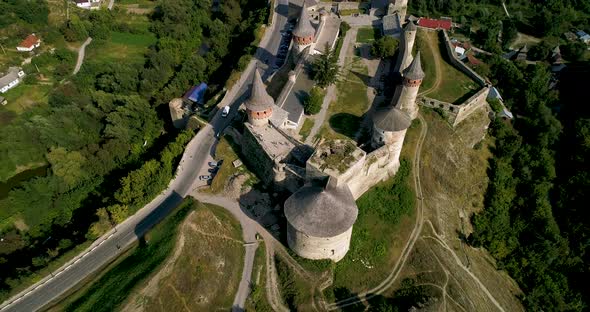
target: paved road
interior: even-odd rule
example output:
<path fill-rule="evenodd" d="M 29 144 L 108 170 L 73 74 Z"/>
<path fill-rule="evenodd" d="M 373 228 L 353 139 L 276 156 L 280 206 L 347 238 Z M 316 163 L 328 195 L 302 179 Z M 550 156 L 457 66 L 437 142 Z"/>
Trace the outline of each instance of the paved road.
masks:
<path fill-rule="evenodd" d="M 84 60 L 85 56 L 85 49 L 87 46 L 87 45 L 91 43 L 92 39 L 91 37 L 88 37 L 85 42 L 81 45 L 79 49 L 78 54 L 77 62 L 73 71 L 73 73 L 74 75 L 78 73 Z"/>
<path fill-rule="evenodd" d="M 36 284 L 0 305 L 0 311 L 36 311 L 47 305 L 88 276 L 115 259 L 129 246 L 161 220 L 181 202 L 183 198 L 199 185 L 198 175 L 206 169 L 207 163 L 214 151 L 216 140 L 215 135 L 224 129 L 236 115 L 239 106 L 249 94 L 249 83 L 245 83 L 229 91 L 228 94 L 236 94 L 226 101 L 232 106 L 230 114 L 227 118 L 222 118 L 219 113 L 212 119 L 209 125 L 199 131 L 187 146 L 178 167 L 176 178 L 172 181 L 167 189 L 134 215 L 93 243 L 90 247 L 77 257 L 59 269 Z M 255 57 L 260 58 L 262 56 L 273 57 L 268 50 L 276 54 L 280 40 L 280 33 L 274 30 L 284 26 L 286 19 L 277 18 L 277 13 L 270 31 L 266 32 Z M 249 66 L 242 76 L 246 77 L 245 81 L 249 82 L 253 73 L 254 66 Z M 264 75 L 269 76 L 268 68 L 260 65 Z M 276 4 L 288 3 L 287 0 L 280 0 Z M 257 60 L 252 63 L 263 65 Z M 277 49 L 270 50 L 275 44 Z M 241 301 L 245 301 L 245 295 Z"/>

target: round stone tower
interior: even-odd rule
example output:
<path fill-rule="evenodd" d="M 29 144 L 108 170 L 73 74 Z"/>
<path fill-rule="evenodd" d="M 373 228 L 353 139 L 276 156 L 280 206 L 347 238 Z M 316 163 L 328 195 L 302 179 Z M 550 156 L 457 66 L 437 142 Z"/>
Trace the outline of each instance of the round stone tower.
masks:
<path fill-rule="evenodd" d="M 311 24 L 310 19 L 305 1 L 304 0 L 297 23 L 293 31 L 293 40 L 298 53 L 304 50 L 308 46 L 310 46 L 313 42 L 315 34 L 315 30 Z"/>
<path fill-rule="evenodd" d="M 417 31 L 417 27 L 412 21 L 408 21 L 403 31 L 404 40 L 403 41 L 405 51 L 407 51 L 406 56 L 402 61 L 403 62 L 400 68 L 402 70 L 408 67 L 413 60 L 412 53 L 413 48 Z"/>
<path fill-rule="evenodd" d="M 248 117 L 248 122 L 255 126 L 260 126 L 268 124 L 268 120 L 272 115 L 274 103 L 273 99 L 266 91 L 259 72 L 256 68 L 252 83 L 252 89 L 250 97 L 245 102 L 246 110 Z"/>
<path fill-rule="evenodd" d="M 309 185 L 303 187 L 289 197 L 285 202 L 284 210 L 287 221 L 287 240 L 290 248 L 301 257 L 309 259 L 330 259 L 336 262 L 342 259 L 349 249 L 352 229 L 358 214 L 358 209 L 352 194 L 347 185 L 337 186 L 330 179 L 325 187 Z"/>
<path fill-rule="evenodd" d="M 395 107 L 391 107 L 386 109 L 376 111 L 373 117 L 373 130 L 371 143 L 374 148 L 377 148 L 383 145 L 390 146 L 392 150 L 401 151 L 405 134 L 412 121 L 411 117 L 405 112 Z"/>
<path fill-rule="evenodd" d="M 397 107 L 406 112 L 413 119 L 417 118 L 418 108 L 416 101 L 419 88 L 425 76 L 421 66 L 420 50 L 418 52 L 413 61 L 403 72 L 403 76 L 402 89 Z"/>

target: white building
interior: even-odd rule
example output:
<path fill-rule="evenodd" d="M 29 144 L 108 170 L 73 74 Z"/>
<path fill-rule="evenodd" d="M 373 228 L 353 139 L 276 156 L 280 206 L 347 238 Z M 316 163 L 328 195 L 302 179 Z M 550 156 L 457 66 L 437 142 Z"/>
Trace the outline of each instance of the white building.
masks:
<path fill-rule="evenodd" d="M 0 80 L 0 93 L 4 93 L 6 92 L 20 83 L 21 79 L 21 78 L 25 76 L 25 73 L 20 69 L 22 68 L 14 67 L 10 67 L 7 74 L 1 77 Z"/>
<path fill-rule="evenodd" d="M 100 0 L 75 0 L 76 6 L 83 9 L 99 9 L 100 5 Z"/>
<path fill-rule="evenodd" d="M 41 42 L 41 40 L 33 33 L 25 38 L 17 47 L 17 51 L 24 52 L 29 52 L 40 46 Z"/>

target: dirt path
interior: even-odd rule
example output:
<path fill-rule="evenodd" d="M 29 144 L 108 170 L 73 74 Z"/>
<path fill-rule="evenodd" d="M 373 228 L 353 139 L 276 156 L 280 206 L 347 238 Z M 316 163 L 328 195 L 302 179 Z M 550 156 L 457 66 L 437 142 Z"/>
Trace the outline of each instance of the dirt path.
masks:
<path fill-rule="evenodd" d="M 85 50 L 87 46 L 87 45 L 91 43 L 92 39 L 91 37 L 88 37 L 85 42 L 81 45 L 78 51 L 78 55 L 77 62 L 73 71 L 73 73 L 74 75 L 78 73 L 83 63 L 85 56 Z"/>
<path fill-rule="evenodd" d="M 505 311 L 501 305 L 497 301 L 484 284 L 480 280 L 478 277 L 473 274 L 469 268 L 465 266 L 461 260 L 453 250 L 436 231 L 430 220 L 427 221 L 435 237 L 428 236 L 424 238 L 429 238 L 434 240 L 441 246 L 450 253 L 453 258 L 458 266 L 470 276 L 477 284 L 495 306 L 501 311 Z"/>
<path fill-rule="evenodd" d="M 428 94 L 438 89 L 442 81 L 442 66 L 440 58 L 434 56 L 435 72 L 436 78 L 435 82 L 432 87 L 419 93 L 420 97 Z M 432 41 L 430 37 L 431 36 L 428 36 L 427 43 L 429 48 L 433 54 L 434 55 L 436 55 L 436 46 Z"/>
<path fill-rule="evenodd" d="M 331 84 L 327 89 L 321 109 L 317 116 L 314 119 L 314 124 L 310 132 L 305 141 L 306 144 L 311 144 L 314 140 L 317 134 L 321 128 L 325 121 L 330 103 L 336 99 L 336 88 L 335 84 Z M 343 70 L 344 64 L 349 46 L 354 37 L 356 39 L 357 30 L 358 28 L 354 27 L 348 30 L 343 40 L 343 44 L 340 52 L 338 60 L 338 64 L 341 70 Z"/>
<path fill-rule="evenodd" d="M 420 157 L 422 146 L 428 130 L 428 126 L 422 116 L 418 115 L 420 122 L 421 129 L 415 152 L 413 159 L 413 168 L 412 172 L 416 194 L 418 201 L 415 226 L 403 250 L 400 258 L 393 268 L 391 272 L 383 282 L 376 287 L 354 297 L 348 298 L 329 305 L 328 310 L 336 310 L 348 306 L 356 304 L 360 302 L 371 298 L 384 292 L 395 283 L 412 251 L 417 240 L 421 233 L 423 225 L 423 196 L 420 178 Z"/>

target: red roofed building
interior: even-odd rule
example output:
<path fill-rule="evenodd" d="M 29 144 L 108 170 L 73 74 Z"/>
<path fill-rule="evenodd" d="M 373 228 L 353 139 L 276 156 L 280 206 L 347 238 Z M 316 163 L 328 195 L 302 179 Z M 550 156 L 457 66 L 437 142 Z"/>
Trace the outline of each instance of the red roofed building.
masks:
<path fill-rule="evenodd" d="M 418 26 L 426 28 L 435 29 L 439 29 L 450 30 L 452 25 L 451 19 L 447 20 L 441 20 L 424 18 L 420 18 L 418 21 Z"/>
<path fill-rule="evenodd" d="M 18 51 L 28 52 L 40 46 L 41 40 L 34 34 L 32 34 L 28 36 L 16 47 Z"/>

